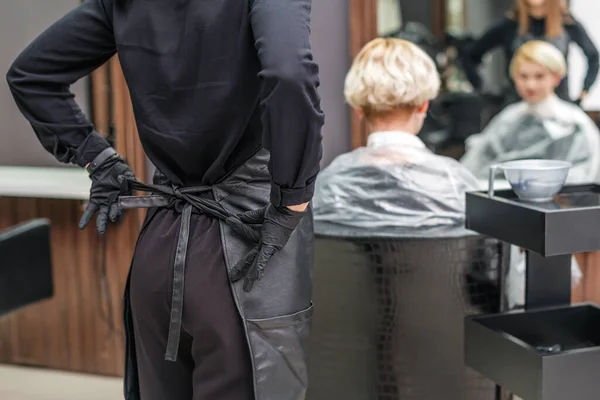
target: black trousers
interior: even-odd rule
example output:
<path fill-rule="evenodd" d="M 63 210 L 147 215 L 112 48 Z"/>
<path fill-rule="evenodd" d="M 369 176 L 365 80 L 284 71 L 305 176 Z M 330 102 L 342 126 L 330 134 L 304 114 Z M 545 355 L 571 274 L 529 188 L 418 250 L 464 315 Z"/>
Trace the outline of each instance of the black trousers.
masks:
<path fill-rule="evenodd" d="M 241 318 L 236 308 L 230 288 L 220 237 L 219 221 L 204 214 L 192 214 L 186 266 L 182 328 L 177 362 L 164 361 L 169 326 L 173 276 L 173 267 L 181 214 L 171 209 L 158 209 L 141 234 L 134 256 L 131 274 L 130 291 L 141 396 L 141 400 L 254 400 L 253 379 L 250 355 Z"/>

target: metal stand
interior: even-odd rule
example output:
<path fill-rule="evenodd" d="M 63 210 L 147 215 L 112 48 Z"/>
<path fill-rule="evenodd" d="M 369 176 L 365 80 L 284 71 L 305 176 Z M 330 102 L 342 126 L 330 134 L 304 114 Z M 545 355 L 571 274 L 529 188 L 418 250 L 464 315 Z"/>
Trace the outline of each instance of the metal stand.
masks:
<path fill-rule="evenodd" d="M 527 310 L 544 307 L 561 306 L 571 304 L 571 255 L 561 255 L 549 257 L 543 257 L 535 252 L 527 251 L 526 256 L 525 308 Z"/>
<path fill-rule="evenodd" d="M 526 250 L 525 310 L 529 310 L 543 307 L 567 305 L 571 303 L 571 255 L 562 255 L 550 257 L 544 257 L 537 253 Z M 500 400 L 502 395 L 497 388 L 496 400 Z M 516 397 L 511 392 L 509 399 L 514 400 Z"/>
<path fill-rule="evenodd" d="M 465 320 L 465 358 L 467 365 L 486 377 L 527 400 L 598 400 L 600 391 L 600 380 L 596 371 L 600 361 L 600 306 L 593 304 L 571 304 L 571 254 L 600 250 L 600 229 L 597 222 L 600 218 L 600 185 L 565 186 L 552 203 L 536 204 L 521 202 L 512 190 L 467 193 L 466 216 L 466 227 L 481 234 L 501 240 L 526 250 L 525 295 L 524 310 L 514 310 L 497 314 L 468 316 Z"/>
<path fill-rule="evenodd" d="M 511 247 L 509 243 L 505 242 L 499 242 L 501 258 L 498 268 L 498 283 L 500 300 L 499 303 L 499 312 L 507 311 L 507 302 L 505 288 L 505 282 L 510 266 L 510 255 Z M 508 395 L 497 382 L 495 388 L 495 400 L 505 400 Z"/>
<path fill-rule="evenodd" d="M 571 304 L 571 255 L 564 255 L 549 257 L 544 257 L 537 253 L 529 251 L 526 251 L 525 309 L 529 310 L 542 307 L 566 305 Z M 506 300 L 504 290 L 504 285 L 506 274 L 510 265 L 509 244 L 504 244 L 506 248 L 503 253 L 502 261 L 499 267 L 499 283 L 501 300 L 500 303 L 500 312 L 506 311 Z M 504 397 L 504 393 L 500 385 L 496 384 L 495 400 L 502 400 Z M 514 395 L 510 393 L 506 393 L 509 399 L 515 399 Z"/>

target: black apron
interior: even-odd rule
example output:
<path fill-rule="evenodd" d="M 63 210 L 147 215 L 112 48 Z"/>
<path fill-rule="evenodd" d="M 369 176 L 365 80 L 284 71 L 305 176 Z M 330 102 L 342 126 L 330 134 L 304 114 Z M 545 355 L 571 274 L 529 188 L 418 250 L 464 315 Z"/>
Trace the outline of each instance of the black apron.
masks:
<path fill-rule="evenodd" d="M 243 280 L 231 285 L 234 300 L 244 325 L 254 373 L 254 392 L 256 400 L 304 400 L 308 381 L 307 364 L 307 350 L 312 310 L 313 226 L 312 216 L 310 209 L 283 249 L 272 257 L 261 281 L 257 282 L 251 292 L 247 293 L 242 290 Z M 152 215 L 160 207 L 165 207 L 176 201 L 183 205 L 183 217 L 178 240 L 186 242 L 186 224 L 194 208 L 196 212 L 204 212 L 220 220 L 221 240 L 228 271 L 255 246 L 232 228 L 224 219 L 238 213 L 263 207 L 268 203 L 271 181 L 267 166 L 269 152 L 263 149 L 212 187 L 194 188 L 178 188 L 155 177 L 155 185 L 134 184 L 134 189 L 149 191 L 152 196 L 124 197 L 119 199 L 125 208 L 145 207 L 150 209 L 141 230 L 152 229 Z M 127 280 L 124 296 L 124 322 L 126 342 L 124 391 L 126 400 L 139 400 L 140 396 L 135 349 L 135 341 L 129 291 L 130 275 Z M 181 318 L 178 299 L 174 298 L 166 354 L 168 360 L 176 356 Z M 174 286 L 178 279 L 178 259 L 185 258 L 185 250 L 175 260 Z M 213 200 L 208 200 L 196 194 L 207 190 L 211 190 Z"/>

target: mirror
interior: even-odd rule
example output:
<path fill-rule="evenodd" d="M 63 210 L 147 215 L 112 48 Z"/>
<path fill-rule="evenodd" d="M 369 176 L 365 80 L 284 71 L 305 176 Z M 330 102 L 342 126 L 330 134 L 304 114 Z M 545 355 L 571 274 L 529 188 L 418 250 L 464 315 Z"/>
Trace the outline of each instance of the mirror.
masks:
<path fill-rule="evenodd" d="M 458 73 L 455 66 L 459 51 L 473 38 L 479 37 L 482 33 L 501 18 L 514 4 L 514 0 L 349 0 L 350 32 L 350 45 L 351 57 L 354 57 L 367 42 L 378 36 L 393 36 L 420 42 L 437 63 L 442 77 L 442 92 L 468 91 L 465 77 Z M 495 51 L 485 59 L 480 71 L 486 82 L 501 82 L 504 72 L 504 60 L 500 51 Z M 351 123 L 352 131 L 351 142 L 353 148 L 365 145 L 367 136 L 366 128 L 363 122 L 353 114 Z M 488 92 L 495 93 L 499 88 L 489 87 Z M 489 118 L 483 115 L 484 121 Z"/>

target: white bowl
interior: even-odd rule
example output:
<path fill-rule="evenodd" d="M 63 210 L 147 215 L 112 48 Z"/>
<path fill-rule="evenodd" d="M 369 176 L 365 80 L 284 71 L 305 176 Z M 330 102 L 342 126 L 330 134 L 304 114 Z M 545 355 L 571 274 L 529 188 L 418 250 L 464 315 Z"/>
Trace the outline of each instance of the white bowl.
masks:
<path fill-rule="evenodd" d="M 545 202 L 552 201 L 553 197 L 562 189 L 566 181 L 569 170 L 572 165 L 570 162 L 555 160 L 518 160 L 495 165 L 490 168 L 490 178 L 492 181 L 496 169 L 502 169 L 505 177 L 520 200 L 530 202 Z"/>

